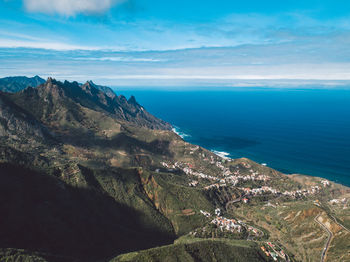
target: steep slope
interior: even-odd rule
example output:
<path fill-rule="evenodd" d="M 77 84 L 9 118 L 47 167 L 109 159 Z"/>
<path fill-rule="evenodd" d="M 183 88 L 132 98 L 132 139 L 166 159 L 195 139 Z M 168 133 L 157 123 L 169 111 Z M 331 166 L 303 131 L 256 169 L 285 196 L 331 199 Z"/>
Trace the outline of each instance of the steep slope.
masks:
<path fill-rule="evenodd" d="M 0 139 L 10 139 L 14 142 L 15 141 L 23 143 L 30 141 L 40 140 L 42 142 L 48 142 L 53 139 L 49 131 L 42 123 L 37 120 L 29 113 L 15 104 L 10 100 L 0 91 Z"/>
<path fill-rule="evenodd" d="M 274 261 L 264 255 L 257 245 L 253 242 L 239 241 L 210 240 L 196 239 L 195 240 L 185 241 L 179 241 L 175 244 L 158 248 L 121 255 L 116 258 L 111 260 L 110 262 L 131 262 L 152 261 L 156 262 L 169 261 L 169 262 L 173 261 L 196 262 L 194 261 L 211 262 L 217 261 L 226 262 L 243 262 L 247 261 L 251 262 L 264 261 Z"/>
<path fill-rule="evenodd" d="M 2 214 L 0 221 L 0 246 L 4 248 L 14 247 L 62 256 L 70 260 L 91 261 L 106 258 L 118 253 L 141 249 L 172 242 L 174 238 L 171 227 L 167 221 L 153 208 L 151 204 L 133 184 L 137 176 L 134 170 L 119 170 L 105 171 L 105 175 L 111 176 L 110 180 L 119 191 L 114 194 L 122 197 L 123 193 L 131 194 L 123 200 L 134 198 L 136 203 L 126 203 L 106 193 L 94 175 L 95 171 L 79 166 L 68 175 L 80 180 L 78 185 L 73 186 L 65 182 L 69 180 L 61 177 L 69 174 L 56 169 L 53 175 L 7 163 L 0 163 L 0 207 Z M 136 209 L 137 204 L 143 208 Z"/>
<path fill-rule="evenodd" d="M 141 126 L 153 129 L 164 129 L 168 130 L 172 127 L 164 121 L 157 118 L 150 114 L 132 98 L 128 101 L 124 96 L 112 97 L 97 88 L 89 82 L 81 85 L 76 82 L 70 82 L 66 81 L 63 83 L 50 78 L 45 83 L 35 88 L 30 87 L 20 92 L 10 95 L 11 99 L 20 106 L 33 113 L 35 117 L 49 125 L 63 126 L 59 123 L 63 121 L 74 122 L 78 126 L 82 124 L 86 118 L 82 112 L 81 107 L 87 108 L 99 112 L 106 114 L 118 120 L 125 121 Z"/>
<path fill-rule="evenodd" d="M 288 260 L 303 258 L 310 261 L 318 260 L 318 256 L 324 245 L 322 237 L 316 241 L 310 240 L 308 245 L 293 246 L 293 237 L 306 237 L 315 230 L 315 236 L 323 231 L 314 221 L 314 216 L 318 214 L 330 218 L 332 214 L 343 224 L 349 223 L 349 210 L 347 202 L 342 199 L 350 196 L 350 190 L 333 183 L 324 184 L 323 179 L 300 176 L 288 176 L 247 159 L 224 159 L 201 147 L 189 144 L 169 130 L 170 125 L 150 115 L 132 97 L 128 100 L 122 96 L 107 95 L 108 91 L 90 82 L 83 84 L 57 81 L 49 78 L 46 83 L 36 88 L 27 88 L 15 94 L 0 93 L 0 211 L 0 257 L 34 257 L 39 261 L 104 261 L 124 253 L 128 254 L 115 258 L 118 261 L 166 260 L 193 261 L 241 261 L 268 260 L 274 252 L 266 242 L 272 241 L 288 255 Z M 334 232 L 336 247 L 332 246 L 328 253 L 329 257 L 339 257 L 346 249 L 346 229 Z M 303 212 L 310 215 L 298 225 Z M 282 251 L 279 256 L 279 261 L 287 260 Z M 154 249 L 133 253 L 129 252 L 150 248 Z M 337 206 L 328 204 L 335 198 Z M 182 237 L 172 245 L 173 240 Z"/>
<path fill-rule="evenodd" d="M 45 80 L 36 75 L 36 76 L 30 78 L 23 76 L 8 77 L 2 78 L 0 80 L 0 91 L 7 92 L 12 92 L 14 93 L 22 90 L 28 87 L 28 86 L 35 87 L 41 84 L 45 83 Z"/>
<path fill-rule="evenodd" d="M 88 85 L 92 86 L 97 89 L 103 92 L 108 96 L 113 99 L 113 98 L 117 96 L 116 95 L 112 89 L 106 86 L 98 85 L 94 83 L 90 80 L 91 81 L 87 81 L 86 84 L 90 84 Z"/>

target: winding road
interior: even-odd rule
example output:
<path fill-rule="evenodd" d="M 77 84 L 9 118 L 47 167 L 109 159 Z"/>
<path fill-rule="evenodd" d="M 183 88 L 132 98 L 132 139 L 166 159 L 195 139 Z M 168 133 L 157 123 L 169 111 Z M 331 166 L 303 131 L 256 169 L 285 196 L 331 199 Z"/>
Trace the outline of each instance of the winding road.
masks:
<path fill-rule="evenodd" d="M 243 199 L 241 198 L 244 198 L 245 195 L 242 196 L 236 199 L 230 201 L 226 203 L 225 208 L 227 210 L 228 210 L 228 206 L 234 203 L 239 202 Z"/>
<path fill-rule="evenodd" d="M 327 251 L 329 247 L 331 241 L 333 237 L 333 233 L 322 223 L 318 220 L 318 217 L 322 214 L 318 214 L 314 219 L 316 223 L 318 223 L 328 234 L 328 238 L 324 248 L 321 255 L 321 260 L 319 261 L 324 262 Z"/>

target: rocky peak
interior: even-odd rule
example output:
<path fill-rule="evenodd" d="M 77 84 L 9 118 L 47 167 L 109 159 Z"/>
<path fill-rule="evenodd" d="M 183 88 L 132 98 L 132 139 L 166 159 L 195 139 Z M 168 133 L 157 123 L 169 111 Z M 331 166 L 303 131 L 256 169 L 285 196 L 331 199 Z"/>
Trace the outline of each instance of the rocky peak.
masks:
<path fill-rule="evenodd" d="M 37 81 L 41 81 L 42 79 L 40 76 L 36 75 L 32 78 Z"/>
<path fill-rule="evenodd" d="M 128 104 L 136 106 L 140 106 L 136 100 L 136 98 L 132 95 L 127 102 L 128 102 Z"/>
<path fill-rule="evenodd" d="M 118 96 L 119 101 L 123 104 L 127 104 L 128 102 L 125 96 L 121 95 Z"/>
<path fill-rule="evenodd" d="M 85 83 L 88 84 L 91 86 L 97 87 L 96 86 L 96 84 L 91 80 L 89 80 Z"/>
<path fill-rule="evenodd" d="M 96 85 L 92 81 L 88 81 L 83 85 L 76 82 L 68 82 L 70 81 L 61 82 L 49 77 L 46 82 L 38 87 L 24 90 L 13 97 L 17 102 L 18 105 L 29 111 L 35 110 L 37 118 L 45 122 L 49 116 L 51 119 L 55 114 L 59 114 L 59 111 L 70 112 L 74 109 L 76 116 L 80 115 L 79 111 L 81 106 L 100 112 L 106 113 L 116 119 L 125 120 L 134 124 L 154 129 L 168 129 L 172 128 L 169 124 L 153 116 L 146 111 L 141 109 L 141 107 L 137 102 L 135 97 L 131 96 L 128 101 L 125 96 L 121 95 L 117 97 L 113 91 L 107 87 Z M 30 105 L 25 101 L 31 101 Z"/>

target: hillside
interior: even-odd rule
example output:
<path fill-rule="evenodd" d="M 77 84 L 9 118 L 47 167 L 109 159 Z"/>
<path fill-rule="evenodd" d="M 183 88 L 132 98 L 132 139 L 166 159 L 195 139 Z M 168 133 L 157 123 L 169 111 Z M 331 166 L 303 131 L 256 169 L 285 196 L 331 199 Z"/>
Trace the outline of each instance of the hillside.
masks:
<path fill-rule="evenodd" d="M 190 262 L 199 261 L 208 262 L 212 261 L 233 262 L 239 262 L 248 261 L 252 262 L 257 261 L 272 261 L 272 259 L 267 257 L 259 248 L 258 245 L 253 242 L 241 241 L 213 240 L 194 239 L 188 240 L 181 240 L 172 245 L 152 249 L 148 250 L 121 255 L 116 258 L 111 260 L 111 262 L 144 261 L 153 261 L 157 262 L 166 261 L 186 261 Z"/>
<path fill-rule="evenodd" d="M 349 203 L 350 189 L 323 179 L 298 175 L 288 176 L 247 159 L 224 159 L 205 149 L 188 143 L 171 131 L 171 125 L 150 114 L 132 97 L 128 99 L 121 95 L 112 94 L 113 90 L 92 83 L 62 82 L 50 78 L 36 88 L 29 87 L 15 93 L 0 93 L 0 209 L 3 214 L 0 218 L 0 257 L 37 257 L 37 261 L 129 261 L 162 261 L 171 259 L 183 261 L 268 261 L 273 256 L 279 261 L 319 261 L 323 249 L 327 241 L 327 228 L 333 233 L 326 251 L 325 261 L 350 261 L 349 227 L 350 223 Z"/>
<path fill-rule="evenodd" d="M 34 115 L 38 119 L 49 125 L 55 125 L 59 128 L 65 125 L 80 126 L 87 128 L 93 128 L 93 126 L 85 126 L 91 123 L 85 123 L 93 121 L 86 111 L 88 110 L 106 115 L 117 120 L 122 120 L 152 129 L 170 129 L 170 124 L 158 119 L 150 114 L 141 106 L 137 102 L 133 96 L 128 100 L 123 96 L 111 96 L 102 91 L 90 82 L 86 82 L 83 86 L 76 82 L 70 82 L 66 81 L 63 83 L 50 78 L 45 83 L 35 88 L 30 87 L 14 94 L 8 94 L 13 101 Z"/>

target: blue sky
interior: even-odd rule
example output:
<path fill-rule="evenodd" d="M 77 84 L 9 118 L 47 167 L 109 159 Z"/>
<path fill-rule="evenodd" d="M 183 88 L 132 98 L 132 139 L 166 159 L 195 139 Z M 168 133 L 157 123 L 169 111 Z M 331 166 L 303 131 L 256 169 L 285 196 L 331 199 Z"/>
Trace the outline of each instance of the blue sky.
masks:
<path fill-rule="evenodd" d="M 233 0 L 210 1 L 110 0 L 0 0 L 0 76 L 15 75 L 32 75 L 53 76 L 57 78 L 82 81 L 90 79 L 103 84 L 114 85 L 196 85 L 200 86 L 275 85 L 294 84 L 327 85 L 347 85 L 350 78 L 350 2 L 343 0 L 266 1 L 256 0 L 237 1 Z"/>

